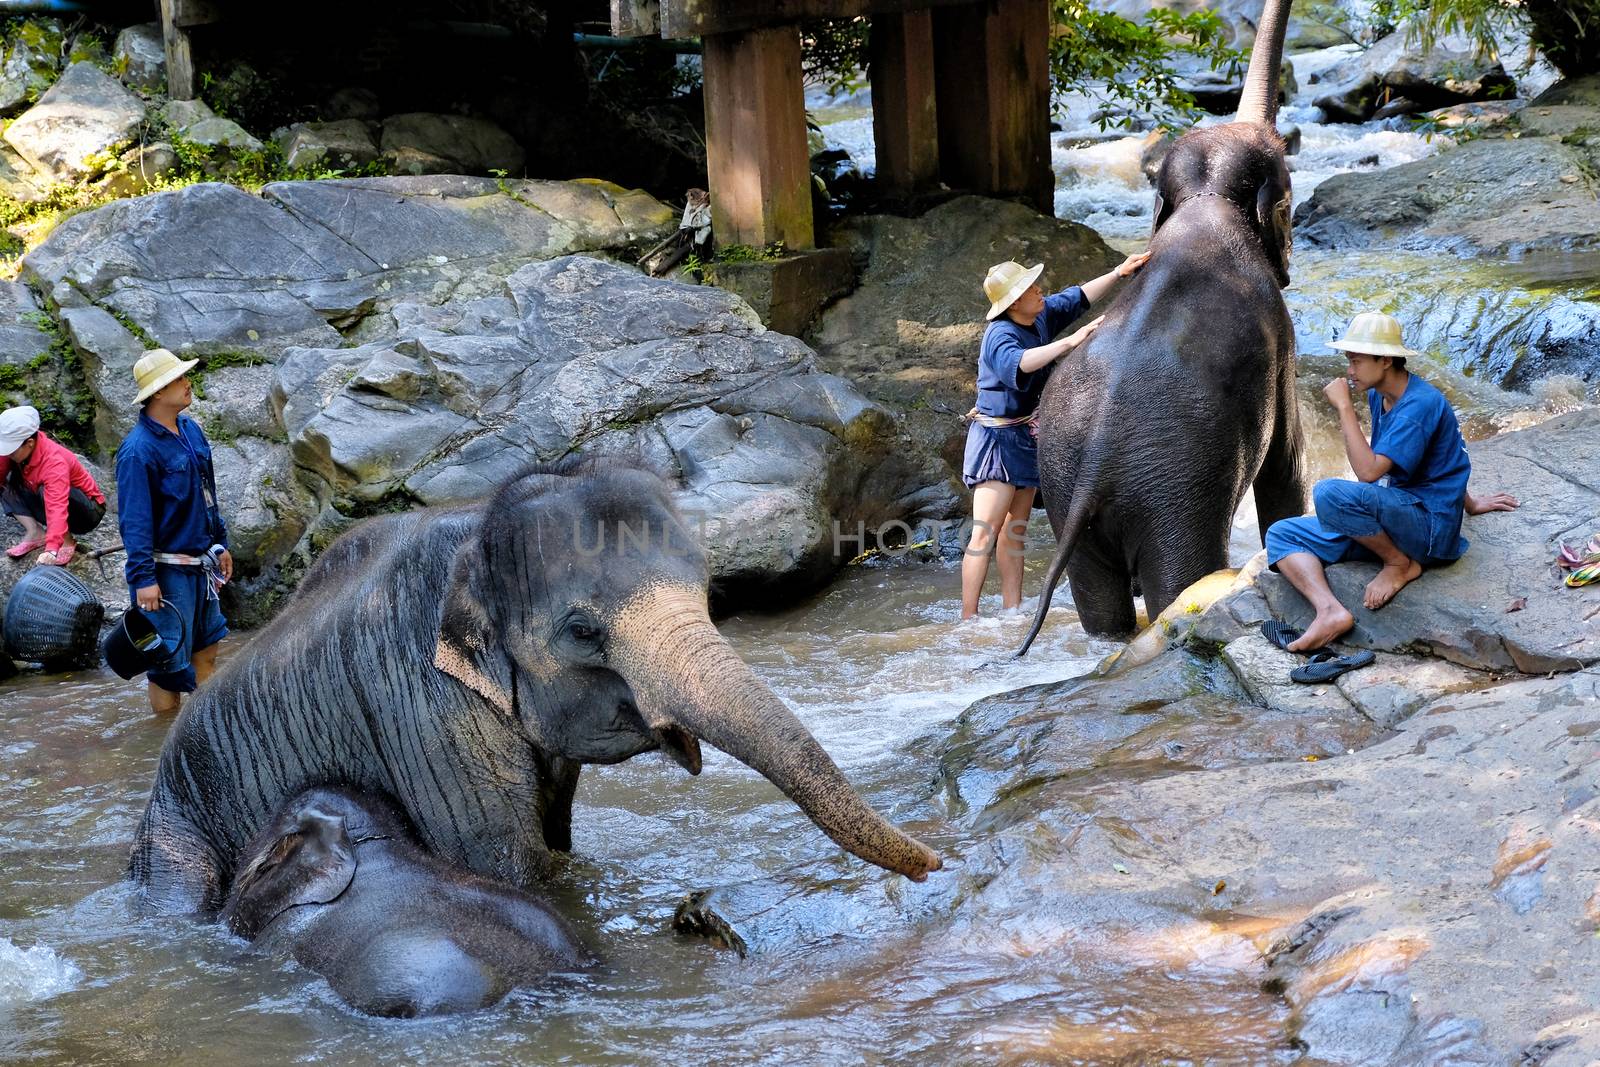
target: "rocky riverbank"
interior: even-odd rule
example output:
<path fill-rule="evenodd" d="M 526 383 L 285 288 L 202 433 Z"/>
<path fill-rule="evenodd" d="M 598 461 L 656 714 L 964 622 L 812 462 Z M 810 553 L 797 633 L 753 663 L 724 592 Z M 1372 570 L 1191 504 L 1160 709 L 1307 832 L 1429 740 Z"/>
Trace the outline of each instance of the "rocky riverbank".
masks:
<path fill-rule="evenodd" d="M 1517 488 L 1523 508 L 1467 519 L 1468 556 L 1413 583 L 1380 613 L 1361 611 L 1350 644 L 1381 650 L 1377 664 L 1323 686 L 1297 686 L 1286 677 L 1300 659 L 1272 648 L 1256 630 L 1269 613 L 1296 618 L 1297 598 L 1259 564 L 1198 584 L 1151 632 L 1087 677 L 1011 692 L 975 703 L 947 735 L 932 735 L 917 749 L 940 767 L 914 817 L 951 860 L 943 884 L 887 895 L 867 876 L 840 902 L 806 876 L 711 889 L 686 900 L 678 925 L 756 954 L 827 942 L 845 931 L 894 930 L 918 944 L 913 954 L 959 972 L 962 960 L 1036 975 L 1050 958 L 1080 974 L 1134 966 L 1188 979 L 1257 985 L 1283 1005 L 1260 1054 L 1333 1064 L 1586 1063 L 1600 1051 L 1594 942 L 1600 918 L 1600 587 L 1564 588 L 1551 565 L 1557 546 L 1600 528 L 1600 484 L 1593 477 L 1600 412 L 1590 408 L 1474 447 L 1474 484 Z M 1032 1055 L 1081 1060 L 1093 1047 L 1205 1060 L 1206 1045 L 1115 1043 L 1069 1020 L 1027 1023 L 1008 1021 Z M 1345 600 L 1370 577 L 1371 567 L 1347 563 L 1329 571 Z M 862 982 L 889 981 L 881 968 L 862 968 Z"/>

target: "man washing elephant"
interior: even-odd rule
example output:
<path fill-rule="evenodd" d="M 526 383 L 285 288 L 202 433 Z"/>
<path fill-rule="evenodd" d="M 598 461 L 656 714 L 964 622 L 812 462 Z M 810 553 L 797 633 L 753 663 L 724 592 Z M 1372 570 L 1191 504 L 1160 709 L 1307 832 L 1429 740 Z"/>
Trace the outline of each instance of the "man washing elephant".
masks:
<path fill-rule="evenodd" d="M 1333 595 L 1323 567 L 1346 560 L 1376 560 L 1382 567 L 1364 591 L 1363 606 L 1378 611 L 1427 567 L 1453 562 L 1466 551 L 1469 542 L 1460 533 L 1463 515 L 1515 509 L 1519 502 L 1504 492 L 1475 498 L 1467 489 L 1471 464 L 1454 412 L 1439 390 L 1407 370 L 1407 358 L 1420 354 L 1404 346 L 1399 322 L 1385 313 L 1357 315 L 1342 338 L 1329 344 L 1348 355 L 1348 377 L 1331 380 L 1323 392 L 1337 413 L 1346 454 L 1357 480 L 1325 479 L 1314 488 L 1315 515 L 1284 519 L 1272 525 L 1266 536 L 1267 559 L 1310 603 L 1317 614 L 1305 631 L 1284 645 L 1290 652 L 1315 652 L 1354 626 L 1353 614 Z M 1364 390 L 1370 413 L 1371 441 L 1363 435 L 1352 400 L 1352 389 Z"/>

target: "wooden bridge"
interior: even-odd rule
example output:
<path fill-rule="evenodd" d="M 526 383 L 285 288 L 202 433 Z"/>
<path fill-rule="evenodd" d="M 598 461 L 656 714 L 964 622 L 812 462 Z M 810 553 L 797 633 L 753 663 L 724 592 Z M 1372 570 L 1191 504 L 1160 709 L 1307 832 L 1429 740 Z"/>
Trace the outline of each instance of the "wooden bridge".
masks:
<path fill-rule="evenodd" d="M 1053 181 L 1048 150 L 1050 0 L 611 0 L 612 28 L 616 36 L 702 37 L 707 153 L 714 231 L 718 243 L 763 246 L 780 240 L 794 250 L 814 247 L 811 186 L 801 69 L 800 21 L 822 18 L 870 17 L 870 68 L 878 180 L 897 192 L 910 194 L 942 184 L 988 195 L 1023 198 L 1045 213 L 1051 213 Z"/>

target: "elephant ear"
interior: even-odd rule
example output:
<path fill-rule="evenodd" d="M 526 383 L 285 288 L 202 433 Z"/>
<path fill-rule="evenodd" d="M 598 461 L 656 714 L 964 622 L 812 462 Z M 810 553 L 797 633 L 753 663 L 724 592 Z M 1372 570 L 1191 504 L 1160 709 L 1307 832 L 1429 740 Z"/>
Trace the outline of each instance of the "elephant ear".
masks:
<path fill-rule="evenodd" d="M 1166 220 L 1170 212 L 1164 197 L 1158 191 L 1155 195 L 1152 213 L 1152 227 L 1151 234 L 1152 240 Z"/>
<path fill-rule="evenodd" d="M 491 569 L 480 538 L 474 535 L 462 543 L 452 560 L 443 601 L 434 660 L 435 667 L 459 681 L 507 714 L 514 713 L 507 660 L 490 637 L 494 629 L 488 607 L 491 590 Z"/>
<path fill-rule="evenodd" d="M 276 838 L 268 840 L 236 878 L 221 918 L 234 933 L 251 940 L 283 913 L 293 907 L 329 903 L 339 898 L 353 881 L 357 867 L 354 846 L 343 818 L 309 807 Z"/>
<path fill-rule="evenodd" d="M 1281 287 L 1285 287 L 1290 283 L 1289 266 L 1292 244 L 1291 210 L 1293 197 L 1288 187 L 1275 179 L 1268 179 L 1258 189 L 1256 204 L 1256 220 L 1262 239 L 1264 248 L 1273 264 Z"/>

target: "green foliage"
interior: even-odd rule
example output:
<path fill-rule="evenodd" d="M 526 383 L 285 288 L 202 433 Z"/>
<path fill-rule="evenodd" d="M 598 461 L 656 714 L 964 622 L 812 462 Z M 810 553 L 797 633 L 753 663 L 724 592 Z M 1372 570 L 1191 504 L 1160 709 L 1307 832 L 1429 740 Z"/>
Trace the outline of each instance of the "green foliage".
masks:
<path fill-rule="evenodd" d="M 14 373 L 0 377 L 0 388 L 14 389 L 25 394 L 30 404 L 38 409 L 42 422 L 51 427 L 53 436 L 80 450 L 92 446 L 92 419 L 94 399 L 87 386 L 78 351 L 55 316 L 46 310 L 25 315 L 47 338 L 47 349 L 25 364 L 19 383 Z M 71 393 L 62 392 L 64 382 L 75 387 Z"/>
<path fill-rule="evenodd" d="M 1180 88 L 1169 60 L 1178 54 L 1202 58 L 1214 70 L 1226 70 L 1235 77 L 1247 59 L 1246 53 L 1226 46 L 1226 26 L 1214 11 L 1204 9 L 1186 14 L 1163 8 L 1151 9 L 1141 24 L 1095 8 L 1086 0 L 1052 0 L 1056 30 L 1051 39 L 1051 76 L 1056 93 L 1081 93 L 1100 98 L 1113 113 L 1099 119 L 1101 127 L 1133 124 L 1137 115 L 1146 115 L 1171 128 L 1189 125 L 1200 115 L 1192 96 Z"/>
<path fill-rule="evenodd" d="M 1497 54 L 1498 40 L 1508 28 L 1526 33 L 1539 50 L 1568 78 L 1600 72 L 1600 0 L 1375 0 L 1369 21 L 1377 28 L 1406 27 L 1408 40 L 1425 48 L 1444 35 L 1465 34 L 1485 57 Z"/>
<path fill-rule="evenodd" d="M 1170 60 L 1176 55 L 1202 58 L 1214 70 L 1226 69 L 1235 75 L 1247 59 L 1245 53 L 1227 46 L 1227 26 L 1214 11 L 1202 9 L 1188 14 L 1155 7 L 1138 23 L 1092 6 L 1088 0 L 1053 0 L 1053 30 L 1050 42 L 1050 71 L 1055 94 L 1082 93 L 1100 99 L 1111 113 L 1099 120 L 1102 128 L 1119 124 L 1131 127 L 1142 114 L 1170 127 L 1189 125 L 1200 115 L 1192 96 L 1180 88 Z M 868 60 L 869 21 L 861 19 L 816 20 L 801 27 L 805 76 L 823 83 L 834 94 L 861 89 Z"/>

